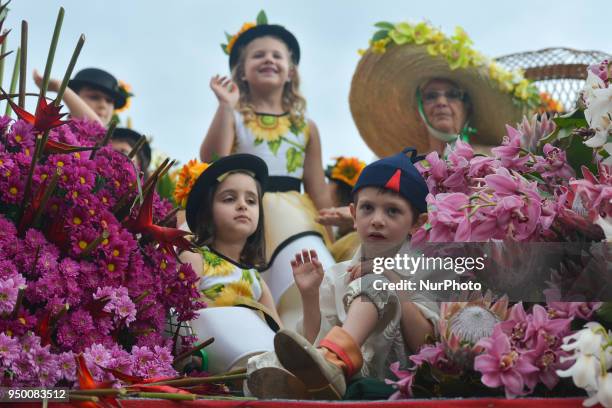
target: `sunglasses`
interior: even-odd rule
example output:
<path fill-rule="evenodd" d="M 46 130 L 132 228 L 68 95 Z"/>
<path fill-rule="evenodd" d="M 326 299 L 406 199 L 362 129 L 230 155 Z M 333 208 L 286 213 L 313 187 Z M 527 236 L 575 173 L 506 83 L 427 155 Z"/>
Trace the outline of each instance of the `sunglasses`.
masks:
<path fill-rule="evenodd" d="M 423 102 L 426 104 L 431 104 L 437 101 L 440 96 L 444 96 L 447 101 L 465 101 L 466 94 L 463 90 L 457 89 L 451 89 L 447 91 L 428 91 L 423 94 Z"/>

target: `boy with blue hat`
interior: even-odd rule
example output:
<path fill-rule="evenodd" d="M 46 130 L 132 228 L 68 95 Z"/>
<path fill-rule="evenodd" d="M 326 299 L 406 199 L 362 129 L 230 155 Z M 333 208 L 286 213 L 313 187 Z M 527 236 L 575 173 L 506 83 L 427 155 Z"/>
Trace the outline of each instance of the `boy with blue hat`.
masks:
<path fill-rule="evenodd" d="M 352 260 L 336 264 L 324 272 L 315 252 L 305 250 L 295 256 L 292 266 L 295 281 L 302 297 L 304 320 L 298 324 L 298 333 L 288 330 L 280 330 L 275 337 L 275 355 L 285 371 L 263 365 L 264 356 L 249 362 L 251 372 L 248 381 L 249 390 L 256 396 L 275 397 L 267 390 L 274 389 L 285 398 L 294 393 L 300 398 L 305 393 L 315 399 L 341 399 L 346 390 L 346 381 L 357 374 L 384 379 L 391 362 L 406 361 L 406 348 L 415 353 L 433 331 L 434 324 L 438 317 L 437 305 L 422 301 L 400 302 L 395 292 L 375 289 L 374 281 L 389 282 L 384 275 L 365 274 L 359 279 L 351 280 L 355 270 L 363 263 L 382 256 L 392 257 L 399 253 L 410 253 L 409 236 L 425 222 L 427 207 L 425 199 L 428 193 L 427 184 L 413 164 L 420 159 L 413 148 L 407 148 L 400 154 L 379 160 L 365 167 L 353 189 L 353 203 L 349 206 L 362 245 Z M 301 381 L 302 387 L 296 387 L 296 378 Z"/>

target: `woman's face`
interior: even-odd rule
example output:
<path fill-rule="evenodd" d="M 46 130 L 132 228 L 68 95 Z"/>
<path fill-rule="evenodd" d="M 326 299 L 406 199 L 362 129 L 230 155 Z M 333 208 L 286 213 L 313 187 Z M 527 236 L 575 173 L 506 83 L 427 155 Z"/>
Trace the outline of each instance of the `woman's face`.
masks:
<path fill-rule="evenodd" d="M 219 185 L 214 195 L 212 211 L 217 238 L 224 240 L 234 240 L 238 241 L 245 240 L 256 231 L 259 221 L 259 199 L 257 186 L 255 180 L 251 176 L 241 173 L 234 173 L 227 176 Z"/>
<path fill-rule="evenodd" d="M 256 39 L 249 43 L 245 50 L 244 75 L 244 79 L 248 82 L 250 86 L 258 88 L 277 87 L 281 87 L 291 79 L 291 68 L 289 51 L 285 43 L 271 36 L 265 36 Z"/>
<path fill-rule="evenodd" d="M 466 123 L 468 111 L 465 101 L 465 93 L 451 81 L 435 79 L 429 82 L 422 88 L 421 93 L 424 112 L 429 122 L 434 129 L 447 133 L 458 134 Z"/>

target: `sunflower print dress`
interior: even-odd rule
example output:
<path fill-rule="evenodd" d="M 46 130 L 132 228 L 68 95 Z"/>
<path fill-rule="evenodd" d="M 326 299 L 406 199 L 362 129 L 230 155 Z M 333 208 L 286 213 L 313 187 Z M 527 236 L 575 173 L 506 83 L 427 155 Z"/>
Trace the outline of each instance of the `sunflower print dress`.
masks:
<path fill-rule="evenodd" d="M 195 250 L 202 255 L 203 261 L 203 266 L 202 273 L 199 280 L 198 288 L 209 307 L 222 306 L 233 306 L 238 304 L 240 298 L 247 298 L 258 302 L 262 295 L 262 288 L 258 271 L 254 268 L 239 264 L 205 246 Z"/>
<path fill-rule="evenodd" d="M 304 161 L 310 133 L 308 121 L 298 124 L 293 123 L 289 114 L 277 115 L 256 113 L 254 118 L 248 120 L 240 112 L 234 111 L 235 133 L 234 153 L 250 153 L 263 159 L 267 164 L 269 171 L 268 187 L 262 201 L 264 212 L 264 225 L 266 248 L 266 259 L 268 266 L 263 276 L 278 307 L 280 298 L 294 282 L 289 262 L 296 252 L 304 248 L 315 249 L 324 267 L 333 264 L 334 260 L 327 248 L 331 243 L 326 230 L 319 224 L 315 222 L 318 212 L 312 200 L 300 191 L 304 170 Z M 292 188 L 278 188 L 274 185 L 279 179 L 291 181 Z"/>

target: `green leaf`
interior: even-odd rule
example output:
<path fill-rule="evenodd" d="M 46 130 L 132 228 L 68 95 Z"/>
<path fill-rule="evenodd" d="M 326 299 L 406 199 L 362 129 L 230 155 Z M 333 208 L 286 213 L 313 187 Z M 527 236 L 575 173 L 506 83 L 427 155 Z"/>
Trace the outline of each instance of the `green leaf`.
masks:
<path fill-rule="evenodd" d="M 596 173 L 597 171 L 597 167 L 593 161 L 593 149 L 585 145 L 581 137 L 573 136 L 570 139 L 568 147 L 566 148 L 567 160 L 570 165 L 575 170 L 576 174 L 582 174 L 581 167 L 582 165 L 586 166 L 591 172 Z"/>
<path fill-rule="evenodd" d="M 277 153 L 282 142 L 281 139 L 279 139 L 272 141 L 268 141 L 268 145 L 270 150 L 271 150 L 274 155 L 277 155 Z"/>
<path fill-rule="evenodd" d="M 394 29 L 394 25 L 392 23 L 382 21 L 384 22 L 378 22 L 375 24 L 374 25 L 375 27 L 383 29 L 388 31 Z"/>
<path fill-rule="evenodd" d="M 157 184 L 157 191 L 160 196 L 161 197 L 166 199 L 175 205 L 176 205 L 174 198 L 174 194 L 175 184 L 169 174 L 165 174 L 162 178 L 160 178 Z"/>
<path fill-rule="evenodd" d="M 232 40 L 231 39 L 234 37 L 232 35 L 226 32 L 225 31 L 225 35 L 228 42 Z"/>
<path fill-rule="evenodd" d="M 388 37 L 389 33 L 389 30 L 380 30 L 376 32 L 375 32 L 372 38 L 372 41 L 378 41 Z"/>
<path fill-rule="evenodd" d="M 263 143 L 263 139 L 257 139 L 254 141 L 254 145 L 257 146 Z"/>
<path fill-rule="evenodd" d="M 602 304 L 602 305 L 596 312 L 598 319 L 606 328 L 610 329 L 612 326 L 612 302 L 606 302 Z"/>
<path fill-rule="evenodd" d="M 573 128 L 580 127 L 588 127 L 588 124 L 586 120 L 584 115 L 584 111 L 580 109 L 577 109 L 573 111 L 558 117 L 552 119 L 558 127 L 564 128 L 573 127 Z"/>
<path fill-rule="evenodd" d="M 241 280 L 243 280 L 249 283 L 249 284 L 253 284 L 253 281 L 252 276 L 249 270 L 245 269 L 242 270 Z"/>
<path fill-rule="evenodd" d="M 256 20 L 256 24 L 259 25 L 263 25 L 268 24 L 268 20 L 264 10 L 261 10 L 257 16 Z"/>
<path fill-rule="evenodd" d="M 287 150 L 286 154 L 287 164 L 287 170 L 290 174 L 295 171 L 299 168 L 303 166 L 304 157 L 303 159 L 303 153 L 299 151 L 296 148 L 292 147 Z"/>
<path fill-rule="evenodd" d="M 222 51 L 226 54 L 228 54 L 227 47 L 227 45 L 225 44 L 220 44 Z"/>

